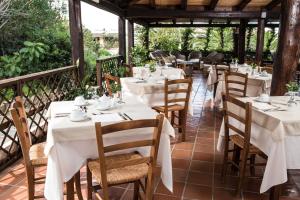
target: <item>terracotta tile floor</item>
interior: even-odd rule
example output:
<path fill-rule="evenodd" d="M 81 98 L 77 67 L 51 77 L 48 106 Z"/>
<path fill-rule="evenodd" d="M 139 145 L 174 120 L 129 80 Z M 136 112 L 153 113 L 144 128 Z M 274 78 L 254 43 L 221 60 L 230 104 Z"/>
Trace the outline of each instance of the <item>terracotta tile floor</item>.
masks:
<path fill-rule="evenodd" d="M 163 185 L 161 181 L 157 180 L 155 186 L 155 200 L 177 200 L 181 199 L 188 200 L 193 200 L 197 199 L 202 200 L 210 199 L 221 200 L 235 200 L 239 199 L 252 200 L 268 199 L 268 194 L 259 194 L 260 179 L 256 178 L 248 178 L 245 184 L 245 191 L 242 196 L 238 198 L 234 196 L 234 191 L 237 181 L 237 177 L 229 175 L 225 183 L 220 182 L 220 175 L 222 159 L 222 154 L 216 151 L 216 146 L 221 120 L 221 114 L 213 109 L 213 105 L 211 100 L 211 93 L 206 91 L 206 79 L 201 73 L 194 73 L 194 94 L 193 98 L 194 116 L 188 119 L 187 142 L 181 142 L 174 140 L 172 143 L 172 153 L 174 184 L 174 192 L 170 193 Z M 9 199 L 14 200 L 27 199 L 24 167 L 21 160 L 13 166 L 0 173 L 0 200 Z M 300 171 L 289 171 L 289 181 L 283 188 L 281 200 L 285 200 L 300 199 Z M 110 189 L 111 199 L 117 200 L 120 199 L 132 199 L 133 191 L 133 185 L 123 185 L 118 187 L 114 187 Z M 82 186 L 83 194 L 86 194 L 85 170 L 82 168 Z M 38 171 L 39 175 L 45 175 L 45 169 L 43 168 Z M 41 193 L 43 192 L 43 187 L 41 186 L 36 189 Z M 262 174 L 263 169 L 257 169 L 257 174 Z"/>

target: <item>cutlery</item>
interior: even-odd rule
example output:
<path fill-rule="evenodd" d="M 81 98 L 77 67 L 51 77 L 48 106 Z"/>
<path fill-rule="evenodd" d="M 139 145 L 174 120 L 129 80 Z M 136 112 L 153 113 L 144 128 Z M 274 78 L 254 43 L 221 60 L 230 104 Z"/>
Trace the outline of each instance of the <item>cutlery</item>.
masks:
<path fill-rule="evenodd" d="M 130 117 L 125 113 L 122 114 L 130 120 L 134 120 Z"/>
<path fill-rule="evenodd" d="M 118 114 L 118 115 L 124 119 L 125 120 L 127 120 L 127 118 L 123 116 L 119 111 Z"/>

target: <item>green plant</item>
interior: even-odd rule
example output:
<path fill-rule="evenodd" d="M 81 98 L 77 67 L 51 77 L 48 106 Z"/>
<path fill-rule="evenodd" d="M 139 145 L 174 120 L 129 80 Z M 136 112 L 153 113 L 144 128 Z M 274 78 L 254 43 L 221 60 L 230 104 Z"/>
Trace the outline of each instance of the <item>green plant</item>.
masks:
<path fill-rule="evenodd" d="M 140 45 L 136 45 L 136 46 L 132 48 L 132 52 L 130 56 L 131 56 L 132 61 L 135 66 L 144 66 L 146 62 L 148 59 L 148 51 L 143 47 L 145 46 Z"/>
<path fill-rule="evenodd" d="M 255 63 L 251 63 L 251 67 L 252 69 L 256 69 L 257 68 L 257 64 Z"/>
<path fill-rule="evenodd" d="M 111 89 L 113 94 L 114 94 L 121 91 L 121 85 L 116 83 L 111 83 Z"/>
<path fill-rule="evenodd" d="M 299 90 L 299 84 L 298 86 L 297 82 L 292 81 L 287 84 L 286 85 L 287 91 L 290 92 L 298 92 Z"/>
<path fill-rule="evenodd" d="M 94 90 L 90 84 L 89 86 L 90 78 L 89 76 L 85 76 L 81 82 L 75 87 L 74 87 L 70 90 L 68 92 L 65 97 L 65 100 L 73 100 L 78 96 L 82 96 L 86 99 L 91 99 Z M 98 94 L 99 96 L 99 93 Z"/>
<path fill-rule="evenodd" d="M 152 73 L 156 71 L 156 61 L 152 60 L 148 61 L 147 63 L 149 66 L 150 73 L 151 71 Z"/>

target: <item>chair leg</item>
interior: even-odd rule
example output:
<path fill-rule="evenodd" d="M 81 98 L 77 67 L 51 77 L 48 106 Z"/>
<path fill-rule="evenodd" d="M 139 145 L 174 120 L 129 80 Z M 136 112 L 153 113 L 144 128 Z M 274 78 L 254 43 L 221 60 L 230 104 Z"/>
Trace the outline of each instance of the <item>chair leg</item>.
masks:
<path fill-rule="evenodd" d="M 225 138 L 224 150 L 223 161 L 221 176 L 222 182 L 225 182 L 225 180 L 227 173 L 228 157 L 229 142 L 228 139 Z"/>
<path fill-rule="evenodd" d="M 186 127 L 187 119 L 187 115 L 185 111 L 179 111 L 179 124 L 181 131 L 182 137 L 182 141 L 183 143 L 186 139 Z"/>
<path fill-rule="evenodd" d="M 145 183 L 146 188 L 145 199 L 146 200 L 152 200 L 153 198 L 153 167 L 151 166 L 148 173 L 148 176 Z"/>
<path fill-rule="evenodd" d="M 83 200 L 83 198 L 81 190 L 80 174 L 80 169 L 75 175 L 75 185 L 77 196 L 79 200 Z"/>
<path fill-rule="evenodd" d="M 173 110 L 171 113 L 171 124 L 173 127 L 175 120 L 175 112 Z"/>
<path fill-rule="evenodd" d="M 87 174 L 87 198 L 88 200 L 92 200 L 92 174 L 88 167 L 89 166 L 86 166 Z"/>
<path fill-rule="evenodd" d="M 28 191 L 27 189 L 28 195 L 28 200 L 34 200 L 35 190 L 34 176 L 34 172 L 32 171 L 31 173 L 27 171 L 28 175 L 27 173 L 27 177 Z"/>
<path fill-rule="evenodd" d="M 74 200 L 74 177 L 72 177 L 66 184 L 67 196 L 67 200 Z"/>
<path fill-rule="evenodd" d="M 134 184 L 134 195 L 133 199 L 136 200 L 140 199 L 139 198 L 139 181 L 135 181 Z"/>
<path fill-rule="evenodd" d="M 213 96 L 214 99 L 216 96 L 216 92 L 218 84 L 218 82 L 217 82 L 215 83 L 214 83 Z"/>
<path fill-rule="evenodd" d="M 255 166 L 255 161 L 256 155 L 254 154 L 253 153 L 250 157 L 250 174 L 251 176 L 255 176 L 255 167 L 254 164 Z"/>
<path fill-rule="evenodd" d="M 234 163 L 238 166 L 239 166 L 240 158 L 240 156 L 241 148 L 234 144 L 234 148 L 233 155 L 232 159 Z M 239 170 L 233 165 L 232 164 L 231 170 L 232 172 L 236 172 Z"/>
<path fill-rule="evenodd" d="M 243 186 L 244 182 L 245 174 L 246 167 L 248 154 L 248 150 L 244 149 L 243 149 L 242 153 L 242 157 L 240 166 L 239 177 L 238 185 L 236 193 L 238 194 L 236 195 L 241 195 L 241 193 Z"/>

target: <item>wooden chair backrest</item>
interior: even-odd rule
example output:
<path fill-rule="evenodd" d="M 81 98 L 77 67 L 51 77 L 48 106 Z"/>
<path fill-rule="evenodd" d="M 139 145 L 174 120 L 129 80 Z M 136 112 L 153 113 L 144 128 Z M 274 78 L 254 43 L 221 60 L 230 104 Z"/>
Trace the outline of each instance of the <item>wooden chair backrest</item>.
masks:
<path fill-rule="evenodd" d="M 229 96 L 229 95 L 237 97 L 245 97 L 247 92 L 248 76 L 248 74 L 244 74 L 236 72 L 232 72 L 226 71 L 225 74 L 225 87 L 226 95 Z"/>
<path fill-rule="evenodd" d="M 120 82 L 120 78 L 115 76 L 113 76 L 109 74 L 104 74 L 104 75 L 106 86 L 107 91 L 111 97 L 113 95 L 112 90 L 112 83 L 120 85 L 121 84 Z"/>
<path fill-rule="evenodd" d="M 272 74 L 273 72 L 273 68 L 271 67 L 266 67 L 268 66 L 264 67 L 260 67 L 261 72 L 266 71 L 267 73 Z"/>
<path fill-rule="evenodd" d="M 190 78 L 171 80 L 165 79 L 165 86 L 164 90 L 165 96 L 164 101 L 165 99 L 164 112 L 165 116 L 168 116 L 168 107 L 175 104 L 183 104 L 186 111 L 187 111 L 189 103 L 190 95 L 192 87 L 192 78 L 188 77 Z M 170 95 L 174 96 L 171 99 Z"/>
<path fill-rule="evenodd" d="M 252 118 L 252 104 L 249 102 L 246 103 L 239 100 L 234 97 L 226 95 L 224 93 L 222 94 L 223 106 L 225 134 L 225 136 L 228 140 L 229 136 L 230 130 L 238 134 L 244 138 L 244 148 L 248 148 L 250 143 L 251 126 Z M 241 128 L 239 127 L 244 127 L 245 128 Z"/>
<path fill-rule="evenodd" d="M 149 167 L 148 172 L 148 183 L 153 184 L 151 181 L 153 181 L 152 178 L 154 168 L 156 164 L 157 157 L 160 140 L 164 117 L 161 113 L 154 119 L 149 119 L 128 121 L 104 126 L 101 125 L 101 122 L 97 122 L 95 125 L 96 129 L 96 134 L 100 165 L 100 170 L 102 182 L 103 191 L 105 200 L 108 199 L 108 193 L 107 174 L 107 170 L 112 169 L 120 168 L 140 164 L 147 163 Z M 107 146 L 104 146 L 103 135 L 134 129 L 147 128 L 147 127 L 154 128 L 152 139 L 148 139 L 129 142 L 116 144 Z M 147 147 L 151 147 L 150 156 L 129 160 L 116 162 L 108 164 L 107 165 L 106 160 L 105 153 L 134 148 L 141 147 Z M 119 133 L 122 134 L 122 132 Z"/>
<path fill-rule="evenodd" d="M 231 71 L 230 64 L 227 69 L 222 67 L 217 67 L 219 66 L 215 65 L 215 69 L 217 80 L 218 83 L 222 78 L 224 75 L 226 71 Z"/>
<path fill-rule="evenodd" d="M 130 64 L 124 64 L 121 66 L 124 66 L 126 68 L 125 77 L 133 77 L 133 66 Z"/>
<path fill-rule="evenodd" d="M 14 104 L 13 102 L 12 107 L 10 110 L 11 115 L 13 120 L 13 122 L 17 130 L 18 138 L 19 136 L 19 141 L 21 146 L 22 152 L 26 167 L 31 166 L 30 163 L 29 152 L 31 145 L 32 145 L 30 132 L 28 126 L 28 122 L 26 113 L 22 97 L 18 96 L 16 96 Z"/>

